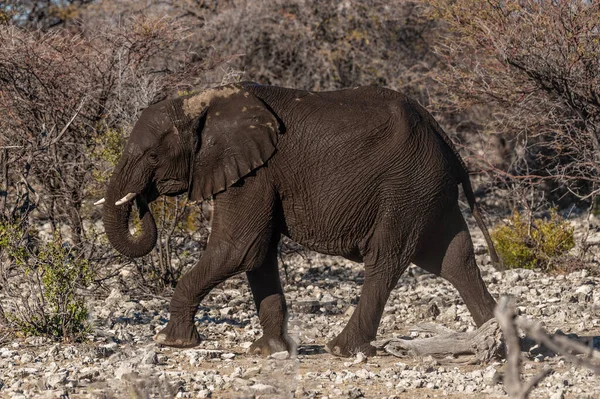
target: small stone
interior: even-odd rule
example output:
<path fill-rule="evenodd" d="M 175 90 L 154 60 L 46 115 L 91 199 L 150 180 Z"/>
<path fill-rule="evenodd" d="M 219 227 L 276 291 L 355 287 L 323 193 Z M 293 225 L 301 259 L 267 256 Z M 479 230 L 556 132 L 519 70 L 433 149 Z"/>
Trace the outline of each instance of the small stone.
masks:
<path fill-rule="evenodd" d="M 369 377 L 369 373 L 366 369 L 362 368 L 364 369 L 357 370 L 355 373 L 358 378 L 363 379 L 368 379 Z"/>
<path fill-rule="evenodd" d="M 486 384 L 489 385 L 495 385 L 497 384 L 499 380 L 499 376 L 498 372 L 495 368 L 491 367 L 489 367 L 485 372 L 483 375 L 483 379 Z"/>
<path fill-rule="evenodd" d="M 282 352 L 277 352 L 270 355 L 269 358 L 279 360 L 284 360 L 289 358 L 290 356 L 289 352 L 287 351 L 280 351 Z"/>
<path fill-rule="evenodd" d="M 440 317 L 441 321 L 456 321 L 457 318 L 456 307 L 455 305 L 450 304 L 450 306 L 443 311 Z"/>
<path fill-rule="evenodd" d="M 48 357 L 54 356 L 58 355 L 60 347 L 60 344 L 55 344 L 49 349 L 46 355 Z"/>
<path fill-rule="evenodd" d="M 26 354 L 21 355 L 20 360 L 21 364 L 25 364 L 30 363 L 34 361 L 34 356 L 28 353 L 24 353 Z"/>
<path fill-rule="evenodd" d="M 225 360 L 229 360 L 235 358 L 236 355 L 233 353 L 224 353 L 220 355 L 221 359 Z"/>
<path fill-rule="evenodd" d="M 230 374 L 230 378 L 237 378 L 242 376 L 243 372 L 243 371 L 242 367 L 236 367 L 232 373 Z"/>
<path fill-rule="evenodd" d="M 505 272 L 505 274 L 504 279 L 509 286 L 513 286 L 517 282 L 521 281 L 522 279 L 521 274 L 520 276 L 519 271 L 515 270 L 509 270 Z"/>
<path fill-rule="evenodd" d="M 592 285 L 586 284 L 577 288 L 575 292 L 578 296 L 579 303 L 580 302 L 590 302 L 592 298 L 593 293 L 593 289 Z"/>
<path fill-rule="evenodd" d="M 348 398 L 351 399 L 356 399 L 364 397 L 364 395 L 360 389 L 358 388 L 351 388 L 348 392 Z"/>
<path fill-rule="evenodd" d="M 27 367 L 20 370 L 22 371 L 23 376 L 30 375 L 35 375 L 37 374 L 39 370 L 36 368 L 31 367 Z M 1 386 L 0 388 L 1 390 Z"/>
<path fill-rule="evenodd" d="M 96 369 L 88 367 L 85 367 L 81 369 L 80 368 L 78 378 L 81 380 L 87 380 L 91 381 L 97 376 L 101 373 Z"/>
<path fill-rule="evenodd" d="M 234 378 L 233 382 L 235 387 L 245 387 L 249 386 L 253 384 L 253 382 L 242 378 Z"/>
<path fill-rule="evenodd" d="M 232 307 L 224 307 L 226 308 L 221 308 L 220 311 L 221 316 L 223 316 L 224 317 L 232 314 Z"/>
<path fill-rule="evenodd" d="M 550 396 L 550 399 L 564 399 L 564 393 L 561 389 Z"/>
<path fill-rule="evenodd" d="M 60 385 L 64 384 L 67 379 L 68 374 L 66 371 L 59 373 L 53 374 L 46 378 L 46 385 L 48 388 L 55 389 Z"/>
<path fill-rule="evenodd" d="M 408 368 L 410 367 L 406 364 L 402 362 L 398 362 L 394 364 L 398 369 L 398 370 L 402 371 L 410 369 Z"/>
<path fill-rule="evenodd" d="M 254 385 L 250 386 L 251 389 L 259 393 L 264 394 L 269 394 L 276 393 L 276 388 L 270 385 L 268 385 L 260 383 L 255 383 Z"/>
<path fill-rule="evenodd" d="M 367 361 L 367 357 L 362 352 L 358 352 L 354 361 L 353 360 L 353 364 L 357 364 L 366 362 Z"/>
<path fill-rule="evenodd" d="M 258 367 L 253 367 L 249 368 L 245 371 L 242 374 L 242 378 L 246 379 L 254 377 L 261 373 L 262 369 L 260 366 Z"/>
<path fill-rule="evenodd" d="M 154 349 L 150 349 L 144 354 L 142 359 L 142 363 L 148 365 L 155 365 L 159 363 L 158 360 L 158 354 Z"/>
<path fill-rule="evenodd" d="M 100 358 L 107 358 L 114 354 L 117 347 L 116 343 L 113 342 L 108 344 L 98 347 L 96 351 L 96 356 Z"/>
<path fill-rule="evenodd" d="M 116 379 L 123 379 L 127 376 L 133 372 L 132 365 L 126 363 L 121 365 L 114 370 L 114 375 Z"/>
<path fill-rule="evenodd" d="M 115 330 L 114 336 L 116 340 L 117 341 L 122 343 L 125 342 L 132 342 L 133 340 L 133 335 L 122 325 L 118 325 L 118 326 Z"/>

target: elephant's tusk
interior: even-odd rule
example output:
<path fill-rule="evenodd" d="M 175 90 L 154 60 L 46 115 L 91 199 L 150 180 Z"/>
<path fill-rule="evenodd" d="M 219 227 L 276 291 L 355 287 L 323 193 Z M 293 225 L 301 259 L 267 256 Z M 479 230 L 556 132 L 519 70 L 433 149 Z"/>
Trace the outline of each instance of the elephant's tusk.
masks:
<path fill-rule="evenodd" d="M 101 205 L 105 203 L 106 199 L 105 201 L 105 198 L 101 198 L 101 199 L 95 202 L 94 203 L 95 206 Z"/>
<path fill-rule="evenodd" d="M 116 202 L 115 205 L 118 206 L 122 205 L 132 200 L 137 194 L 132 192 L 130 193 L 129 193 L 125 196 Z"/>

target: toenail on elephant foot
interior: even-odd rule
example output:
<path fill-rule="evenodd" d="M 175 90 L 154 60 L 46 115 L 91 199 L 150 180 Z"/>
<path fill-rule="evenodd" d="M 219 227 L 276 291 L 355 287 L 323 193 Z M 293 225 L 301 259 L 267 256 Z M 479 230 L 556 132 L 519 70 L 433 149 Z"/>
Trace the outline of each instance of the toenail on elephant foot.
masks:
<path fill-rule="evenodd" d="M 201 339 L 195 327 L 192 323 L 180 324 L 176 325 L 170 321 L 165 328 L 162 329 L 159 333 L 154 336 L 154 341 L 158 344 L 171 347 L 180 348 L 191 348 L 201 344 Z"/>
<path fill-rule="evenodd" d="M 287 351 L 292 357 L 295 353 L 296 347 L 296 343 L 292 339 L 288 337 L 273 337 L 263 336 L 256 341 L 248 348 L 248 354 L 264 356 L 265 357 L 275 353 Z"/>
<path fill-rule="evenodd" d="M 377 351 L 375 347 L 368 342 L 360 343 L 351 343 L 346 339 L 344 337 L 338 336 L 328 343 L 325 347 L 326 351 L 336 356 L 343 357 L 350 357 L 354 356 L 359 352 L 363 353 L 366 357 L 370 357 L 375 356 Z"/>

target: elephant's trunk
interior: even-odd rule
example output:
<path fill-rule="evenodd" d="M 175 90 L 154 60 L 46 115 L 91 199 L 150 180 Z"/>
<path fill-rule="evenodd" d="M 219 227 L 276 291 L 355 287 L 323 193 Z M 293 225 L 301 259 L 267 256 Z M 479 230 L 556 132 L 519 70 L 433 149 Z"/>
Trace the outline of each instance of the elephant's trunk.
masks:
<path fill-rule="evenodd" d="M 120 206 L 114 204 L 127 193 L 122 193 L 117 188 L 114 179 L 109 185 L 106 195 L 106 200 L 103 206 L 103 221 L 106 233 L 110 242 L 115 249 L 122 254 L 129 257 L 140 257 L 149 253 L 155 246 L 157 239 L 157 228 L 152 214 L 149 209 L 145 199 L 140 195 L 135 199 L 140 210 L 141 234 L 134 236 L 130 233 L 129 226 L 129 220 L 132 209 L 132 201 L 128 201 Z"/>

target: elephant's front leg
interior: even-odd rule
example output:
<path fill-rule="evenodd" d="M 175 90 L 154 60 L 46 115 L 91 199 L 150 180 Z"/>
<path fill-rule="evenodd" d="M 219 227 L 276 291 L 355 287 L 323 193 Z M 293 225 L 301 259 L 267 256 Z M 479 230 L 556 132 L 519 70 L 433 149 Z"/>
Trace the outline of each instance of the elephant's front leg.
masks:
<path fill-rule="evenodd" d="M 287 335 L 287 307 L 280 279 L 277 260 L 277 245 L 278 239 L 274 239 L 271 244 L 267 257 L 263 265 L 255 270 L 247 272 L 248 280 L 251 288 L 263 331 L 263 335 L 249 348 L 249 353 L 267 356 L 275 352 L 287 351 L 291 354 L 295 353 L 296 343 Z"/>
<path fill-rule="evenodd" d="M 154 339 L 160 344 L 176 347 L 193 347 L 201 341 L 194 325 L 194 317 L 200 302 L 213 288 L 230 277 L 243 272 L 254 270 L 262 266 L 271 252 L 270 247 L 273 235 L 273 221 L 274 197 L 273 192 L 256 180 L 249 179 L 243 187 L 233 187 L 216 197 L 212 230 L 208 245 L 201 258 L 194 268 L 183 276 L 177 284 L 170 306 L 170 319 L 168 324 Z"/>
<path fill-rule="evenodd" d="M 170 318 L 168 324 L 154 338 L 157 343 L 168 346 L 180 348 L 189 348 L 198 345 L 201 341 L 200 337 L 194 324 L 194 319 L 199 303 L 213 288 L 230 277 L 240 272 L 239 263 L 232 260 L 231 250 L 224 245 L 218 246 L 214 245 L 206 249 L 197 265 L 179 280 L 170 304 Z"/>

